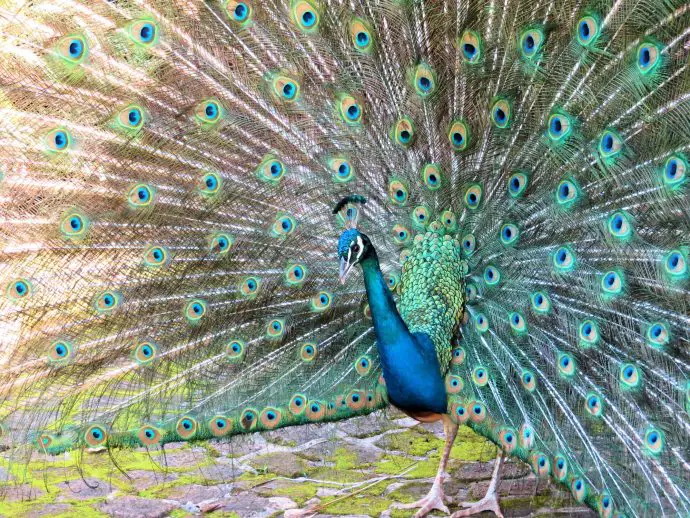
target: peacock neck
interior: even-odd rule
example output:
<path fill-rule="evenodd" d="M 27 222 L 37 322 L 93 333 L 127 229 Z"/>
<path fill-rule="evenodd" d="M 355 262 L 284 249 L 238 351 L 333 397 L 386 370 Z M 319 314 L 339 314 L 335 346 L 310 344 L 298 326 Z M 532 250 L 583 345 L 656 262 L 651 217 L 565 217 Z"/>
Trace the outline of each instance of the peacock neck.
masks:
<path fill-rule="evenodd" d="M 379 350 L 383 353 L 386 350 L 395 349 L 396 345 L 411 338 L 410 332 L 397 310 L 393 297 L 381 271 L 377 254 L 373 252 L 360 263 L 362 268 L 366 290 Z"/>

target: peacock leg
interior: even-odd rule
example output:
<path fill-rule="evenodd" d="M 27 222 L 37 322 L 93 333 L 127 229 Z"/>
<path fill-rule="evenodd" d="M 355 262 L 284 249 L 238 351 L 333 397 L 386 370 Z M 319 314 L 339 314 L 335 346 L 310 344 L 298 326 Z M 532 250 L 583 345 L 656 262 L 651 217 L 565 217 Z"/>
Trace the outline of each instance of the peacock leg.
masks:
<path fill-rule="evenodd" d="M 448 513 L 449 511 L 445 503 L 446 498 L 443 489 L 444 478 L 446 475 L 445 470 L 452 446 L 456 437 L 458 430 L 458 425 L 452 422 L 448 416 L 442 415 L 446 440 L 438 471 L 430 491 L 427 496 L 416 502 L 408 504 L 394 504 L 394 508 L 407 509 L 420 508 L 418 512 L 414 515 L 417 518 L 421 518 L 425 516 L 433 510 L 439 510 Z"/>
<path fill-rule="evenodd" d="M 452 514 L 450 518 L 459 518 L 481 513 L 485 511 L 493 511 L 499 518 L 503 518 L 498 499 L 497 489 L 500 482 L 500 473 L 504 459 L 503 454 L 500 450 L 496 458 L 496 460 L 491 480 L 486 494 L 480 501 L 471 503 L 465 502 L 459 505 L 467 508 Z"/>

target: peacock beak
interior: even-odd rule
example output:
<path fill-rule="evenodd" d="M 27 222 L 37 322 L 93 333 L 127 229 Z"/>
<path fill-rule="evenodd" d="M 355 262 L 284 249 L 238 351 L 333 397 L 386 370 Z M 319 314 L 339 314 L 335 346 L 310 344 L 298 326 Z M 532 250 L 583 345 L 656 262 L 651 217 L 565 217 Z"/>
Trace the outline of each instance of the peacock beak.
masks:
<path fill-rule="evenodd" d="M 340 262 L 340 271 L 339 275 L 340 281 L 344 286 L 346 280 L 353 268 L 353 264 L 350 264 L 345 257 L 341 257 Z"/>

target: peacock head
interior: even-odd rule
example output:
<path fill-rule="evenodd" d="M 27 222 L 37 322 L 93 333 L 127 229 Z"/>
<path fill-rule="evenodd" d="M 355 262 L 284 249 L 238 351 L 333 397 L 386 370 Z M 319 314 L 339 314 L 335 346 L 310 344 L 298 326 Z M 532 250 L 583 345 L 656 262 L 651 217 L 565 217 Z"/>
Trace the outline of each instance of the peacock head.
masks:
<path fill-rule="evenodd" d="M 352 271 L 354 266 L 369 256 L 373 253 L 373 247 L 371 242 L 367 236 L 354 228 L 344 230 L 339 239 L 338 250 L 338 254 L 340 261 L 340 281 L 344 284 L 347 278 Z"/>

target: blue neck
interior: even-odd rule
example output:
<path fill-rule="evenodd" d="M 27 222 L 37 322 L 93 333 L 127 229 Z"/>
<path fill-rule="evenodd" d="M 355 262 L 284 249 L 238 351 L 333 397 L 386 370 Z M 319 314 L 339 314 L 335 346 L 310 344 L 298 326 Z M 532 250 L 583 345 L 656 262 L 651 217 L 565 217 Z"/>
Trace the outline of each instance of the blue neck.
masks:
<path fill-rule="evenodd" d="M 385 350 L 395 349 L 396 345 L 402 341 L 407 341 L 411 339 L 411 335 L 405 323 L 399 314 L 392 295 L 382 274 L 377 256 L 374 252 L 360 263 L 362 268 L 368 300 L 371 311 L 374 328 L 380 353 L 385 356 Z"/>

